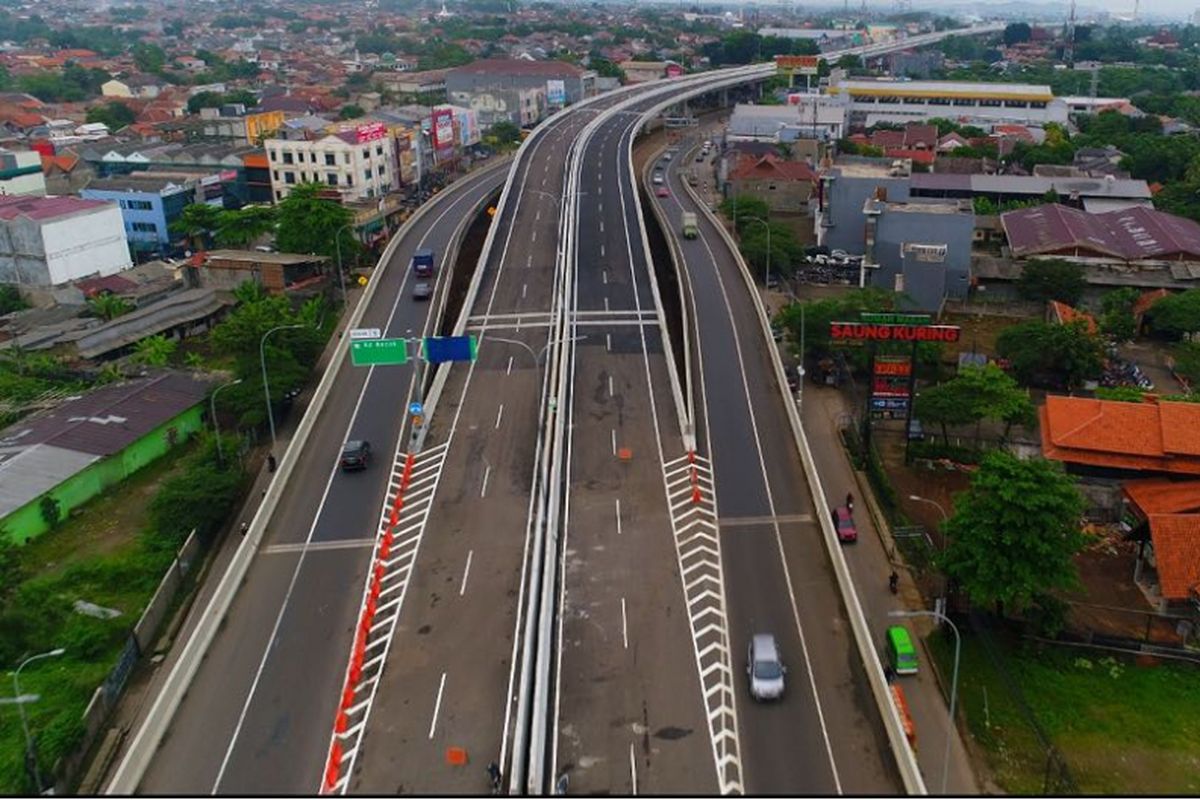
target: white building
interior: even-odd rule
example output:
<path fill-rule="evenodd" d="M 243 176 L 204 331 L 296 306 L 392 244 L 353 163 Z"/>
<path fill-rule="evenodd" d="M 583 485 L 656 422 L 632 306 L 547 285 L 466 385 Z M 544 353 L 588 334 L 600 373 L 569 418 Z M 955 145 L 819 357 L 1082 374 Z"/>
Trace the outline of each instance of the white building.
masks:
<path fill-rule="evenodd" d="M 116 203 L 67 197 L 46 197 L 0 196 L 0 283 L 37 287 L 57 286 L 83 277 L 110 275 L 131 267 L 131 260 L 120 208 Z"/>
<path fill-rule="evenodd" d="M 40 152 L 32 151 L 13 151 L 0 148 L 0 195 L 46 196 L 45 176 L 42 169 Z"/>
<path fill-rule="evenodd" d="M 815 139 L 843 138 L 847 123 L 847 106 L 836 98 L 811 94 L 792 94 L 787 105 L 766 105 L 738 104 L 731 115 L 726 130 L 727 141 L 749 141 L 790 142 L 800 139 Z M 816 116 L 814 120 L 814 105 Z"/>
<path fill-rule="evenodd" d="M 292 141 L 279 139 L 268 140 L 265 144 L 270 169 L 273 195 L 276 202 L 284 199 L 295 185 L 315 181 L 337 190 L 345 202 L 381 197 L 398 188 L 394 140 L 388 135 L 387 128 L 383 123 L 366 123 L 313 140 Z"/>
<path fill-rule="evenodd" d="M 868 125 L 881 121 L 903 123 L 941 117 L 984 125 L 1008 123 L 1028 125 L 1043 125 L 1049 122 L 1066 124 L 1069 114 L 1068 105 L 1060 98 L 1055 98 L 1049 86 L 1039 85 L 945 81 L 902 81 L 891 79 L 869 80 L 833 81 L 827 91 L 833 96 L 848 96 L 851 121 L 864 121 Z"/>

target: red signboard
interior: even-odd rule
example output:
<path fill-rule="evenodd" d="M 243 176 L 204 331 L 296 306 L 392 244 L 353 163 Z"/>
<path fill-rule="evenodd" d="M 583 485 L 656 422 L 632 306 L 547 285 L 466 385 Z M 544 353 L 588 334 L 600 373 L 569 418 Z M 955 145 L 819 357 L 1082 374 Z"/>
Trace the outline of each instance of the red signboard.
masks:
<path fill-rule="evenodd" d="M 831 338 L 836 341 L 877 341 L 953 343 L 959 341 L 962 330 L 957 326 L 935 325 L 876 324 L 852 322 L 831 322 Z"/>
<path fill-rule="evenodd" d="M 875 369 L 876 376 L 887 376 L 906 377 L 911 374 L 911 364 L 908 359 L 898 360 L 885 360 L 881 358 L 876 360 Z"/>
<path fill-rule="evenodd" d="M 682 66 L 670 62 L 666 67 L 665 72 L 667 78 L 676 78 L 684 74 L 684 70 Z"/>
<path fill-rule="evenodd" d="M 374 122 L 357 126 L 355 129 L 356 142 L 359 143 L 385 138 L 387 133 L 386 126 L 381 122 Z"/>
<path fill-rule="evenodd" d="M 453 118 L 453 111 L 448 108 L 437 108 L 432 111 L 433 147 L 438 150 L 454 147 Z"/>

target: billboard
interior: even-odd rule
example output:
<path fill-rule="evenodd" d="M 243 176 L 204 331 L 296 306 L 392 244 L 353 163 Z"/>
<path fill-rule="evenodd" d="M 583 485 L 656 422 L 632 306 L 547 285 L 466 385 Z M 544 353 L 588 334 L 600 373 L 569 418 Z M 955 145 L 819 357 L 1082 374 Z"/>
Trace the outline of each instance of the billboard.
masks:
<path fill-rule="evenodd" d="M 448 108 L 435 108 L 432 113 L 433 143 L 434 150 L 442 150 L 454 147 L 453 112 Z"/>
<path fill-rule="evenodd" d="M 685 72 L 684 68 L 681 65 L 673 63 L 668 63 L 665 70 L 667 78 L 673 79 L 682 76 Z"/>
<path fill-rule="evenodd" d="M 796 74 L 814 76 L 818 74 L 819 56 L 809 55 L 796 56 L 778 55 L 775 58 L 777 73 L 790 76 Z"/>
<path fill-rule="evenodd" d="M 562 80 L 547 80 L 547 103 L 554 106 L 563 106 L 566 102 L 566 95 L 565 82 Z"/>
<path fill-rule="evenodd" d="M 932 342 L 953 343 L 959 341 L 961 330 L 958 326 L 919 324 L 874 324 L 858 322 L 835 322 L 831 322 L 831 338 L 836 341 L 885 341 L 908 342 Z"/>
<path fill-rule="evenodd" d="M 387 134 L 386 126 L 381 122 L 373 122 L 356 126 L 355 131 L 356 142 L 361 143 L 385 138 Z"/>

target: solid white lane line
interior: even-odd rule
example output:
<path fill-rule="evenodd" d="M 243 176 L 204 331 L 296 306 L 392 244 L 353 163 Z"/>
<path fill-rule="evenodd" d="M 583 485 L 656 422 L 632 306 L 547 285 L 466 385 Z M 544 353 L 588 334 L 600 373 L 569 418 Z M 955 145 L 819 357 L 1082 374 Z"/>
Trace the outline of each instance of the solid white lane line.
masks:
<path fill-rule="evenodd" d="M 480 493 L 480 497 L 482 498 L 486 497 L 486 492 L 488 480 L 490 473 L 491 468 L 490 464 L 485 467 L 485 471 L 482 482 Z"/>
<path fill-rule="evenodd" d="M 598 213 L 602 214 L 603 212 L 603 205 L 602 203 L 598 203 Z"/>
<path fill-rule="evenodd" d="M 469 551 L 460 588 L 460 597 L 464 595 L 469 575 L 473 554 L 473 549 Z"/>
<path fill-rule="evenodd" d="M 626 603 L 625 597 L 621 597 L 621 604 L 622 629 L 624 648 L 628 650 L 627 616 Z"/>
<path fill-rule="evenodd" d="M 616 499 L 615 502 L 616 524 L 616 529 L 619 536 L 622 532 L 622 527 L 621 508 L 620 499 Z"/>
<path fill-rule="evenodd" d="M 633 795 L 637 795 L 638 791 L 637 782 L 637 775 L 634 745 L 631 741 L 629 751 L 630 759 L 631 781 L 632 788 L 631 793 Z"/>
<path fill-rule="evenodd" d="M 432 739 L 434 735 L 443 695 L 444 688 L 446 680 L 446 674 L 444 671 L 441 676 L 439 687 L 429 731 L 428 738 Z"/>
<path fill-rule="evenodd" d="M 506 375 L 510 375 L 511 373 L 513 362 L 513 356 L 510 356 L 507 367 Z"/>
<path fill-rule="evenodd" d="M 610 374 L 608 377 L 608 385 L 609 395 L 611 398 L 614 394 L 614 389 L 613 378 Z"/>
<path fill-rule="evenodd" d="M 498 410 L 495 424 L 493 429 L 498 429 L 500 425 L 504 409 L 504 405 L 500 403 Z"/>

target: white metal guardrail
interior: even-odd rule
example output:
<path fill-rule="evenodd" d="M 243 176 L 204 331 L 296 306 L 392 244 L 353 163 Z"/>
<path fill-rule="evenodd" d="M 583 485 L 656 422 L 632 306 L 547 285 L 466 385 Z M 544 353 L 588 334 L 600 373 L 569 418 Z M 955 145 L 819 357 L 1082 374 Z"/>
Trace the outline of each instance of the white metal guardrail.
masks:
<path fill-rule="evenodd" d="M 331 391 L 349 348 L 350 336 L 343 336 L 285 453 L 246 534 L 243 538 L 201 616 L 105 790 L 106 794 L 133 794 L 137 789 L 204 657 L 223 621 L 245 577 L 281 495 Z M 479 178 L 474 176 L 438 194 L 437 201 L 424 204 L 408 219 L 386 247 L 364 293 L 349 319 L 346 330 L 358 327 L 397 248 L 419 221 L 448 198 L 474 183 Z M 485 168 L 481 174 L 500 168 L 504 161 Z"/>

